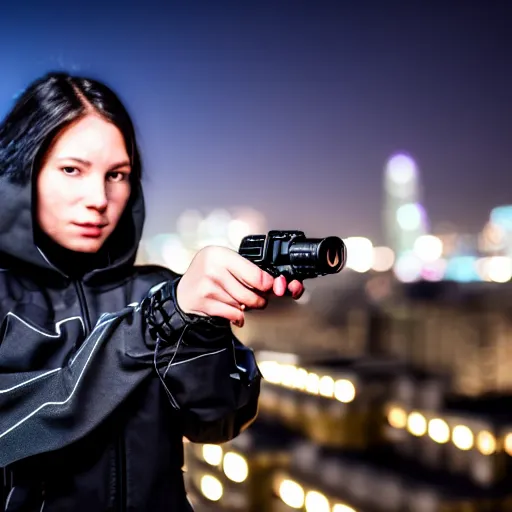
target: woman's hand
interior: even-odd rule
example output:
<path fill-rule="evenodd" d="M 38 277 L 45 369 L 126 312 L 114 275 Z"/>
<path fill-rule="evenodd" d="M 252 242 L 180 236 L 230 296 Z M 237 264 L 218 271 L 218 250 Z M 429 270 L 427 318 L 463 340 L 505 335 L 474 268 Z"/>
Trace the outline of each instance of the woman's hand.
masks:
<path fill-rule="evenodd" d="M 233 250 L 222 247 L 210 246 L 199 251 L 195 256 L 188 269 L 182 277 L 177 288 L 177 299 L 179 306 L 185 313 L 221 317 L 229 320 L 234 324 L 240 327 L 244 324 L 244 312 L 245 308 L 256 309 L 261 309 L 266 306 L 269 293 L 273 292 L 276 296 L 283 296 L 288 288 L 294 299 L 298 299 L 304 291 L 303 285 L 298 281 L 292 281 L 288 285 L 283 275 L 275 279 L 269 274 Z"/>

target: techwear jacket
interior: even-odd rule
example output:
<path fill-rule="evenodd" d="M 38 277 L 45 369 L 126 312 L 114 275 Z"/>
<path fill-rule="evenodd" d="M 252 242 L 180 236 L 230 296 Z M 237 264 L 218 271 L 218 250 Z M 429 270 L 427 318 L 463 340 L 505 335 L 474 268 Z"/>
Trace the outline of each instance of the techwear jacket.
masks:
<path fill-rule="evenodd" d="M 22 187 L 0 177 L 0 429 L 0 511 L 17 512 L 190 511 L 183 483 L 183 435 L 194 442 L 223 442 L 233 438 L 255 419 L 261 379 L 253 354 L 234 337 L 227 320 L 184 315 L 176 305 L 175 290 L 180 276 L 160 267 L 134 265 L 145 216 L 141 190 L 135 192 L 124 216 L 109 243 L 108 264 L 77 276 L 63 271 L 34 235 L 31 184 Z M 72 260 L 64 268 L 73 268 Z"/>

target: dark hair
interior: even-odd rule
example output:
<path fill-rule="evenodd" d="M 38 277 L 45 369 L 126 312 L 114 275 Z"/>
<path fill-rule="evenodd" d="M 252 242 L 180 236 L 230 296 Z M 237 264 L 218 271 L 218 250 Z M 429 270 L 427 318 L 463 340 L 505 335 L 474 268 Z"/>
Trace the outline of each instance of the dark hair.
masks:
<path fill-rule="evenodd" d="M 80 77 L 61 72 L 52 72 L 31 83 L 17 100 L 14 106 L 0 125 L 0 177 L 7 177 L 9 181 L 24 185 L 31 180 L 33 171 L 37 171 L 48 149 L 60 131 L 71 123 L 78 120 L 93 111 L 116 126 L 122 133 L 131 162 L 132 168 L 131 176 L 134 184 L 140 182 L 142 171 L 139 151 L 137 146 L 133 124 L 129 114 L 118 96 L 106 85 L 90 78 Z"/>

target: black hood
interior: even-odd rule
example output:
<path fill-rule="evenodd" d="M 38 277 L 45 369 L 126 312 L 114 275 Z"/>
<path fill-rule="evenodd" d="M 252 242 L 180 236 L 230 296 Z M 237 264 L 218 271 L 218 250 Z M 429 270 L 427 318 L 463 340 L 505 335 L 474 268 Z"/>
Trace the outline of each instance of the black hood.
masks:
<path fill-rule="evenodd" d="M 47 271 L 67 275 L 67 270 L 87 258 L 99 264 L 89 265 L 83 276 L 85 280 L 133 265 L 142 234 L 145 217 L 144 201 L 141 185 L 134 186 L 130 200 L 118 226 L 107 241 L 101 251 L 101 256 L 89 256 L 65 250 L 47 240 L 39 233 L 39 229 L 34 222 L 34 195 L 32 182 L 22 185 L 13 183 L 6 177 L 0 177 L 0 267 L 13 265 Z"/>

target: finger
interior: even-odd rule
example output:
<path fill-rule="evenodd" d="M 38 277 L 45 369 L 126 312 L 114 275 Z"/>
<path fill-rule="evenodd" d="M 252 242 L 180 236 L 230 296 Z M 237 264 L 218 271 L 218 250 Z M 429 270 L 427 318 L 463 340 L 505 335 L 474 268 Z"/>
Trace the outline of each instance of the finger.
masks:
<path fill-rule="evenodd" d="M 278 296 L 283 296 L 286 292 L 287 288 L 287 284 L 285 276 L 280 275 L 282 276 L 280 276 L 274 280 L 273 287 L 274 294 Z"/>
<path fill-rule="evenodd" d="M 302 283 L 301 282 L 297 280 L 292 280 L 288 285 L 288 290 L 291 294 L 294 299 L 298 299 L 302 295 L 304 291 L 304 287 Z"/>
<path fill-rule="evenodd" d="M 238 308 L 226 303 L 215 300 L 210 300 L 205 308 L 208 315 L 216 317 L 224 318 L 228 320 L 232 323 L 241 328 L 244 324 L 245 318 L 244 312 Z"/>
<path fill-rule="evenodd" d="M 206 296 L 207 299 L 210 300 L 218 301 L 236 308 L 240 308 L 241 302 L 238 301 L 225 290 L 223 285 L 219 279 L 212 288 L 212 289 Z"/>
<path fill-rule="evenodd" d="M 227 262 L 227 267 L 226 267 L 235 278 L 247 287 L 258 290 L 262 292 L 266 292 L 272 289 L 274 278 L 269 274 L 247 259 L 232 251 L 231 256 Z"/>
<path fill-rule="evenodd" d="M 247 307 L 255 309 L 263 308 L 268 301 L 258 293 L 246 287 L 239 281 L 227 270 L 224 275 L 221 276 L 218 283 L 236 303 L 245 305 Z"/>

